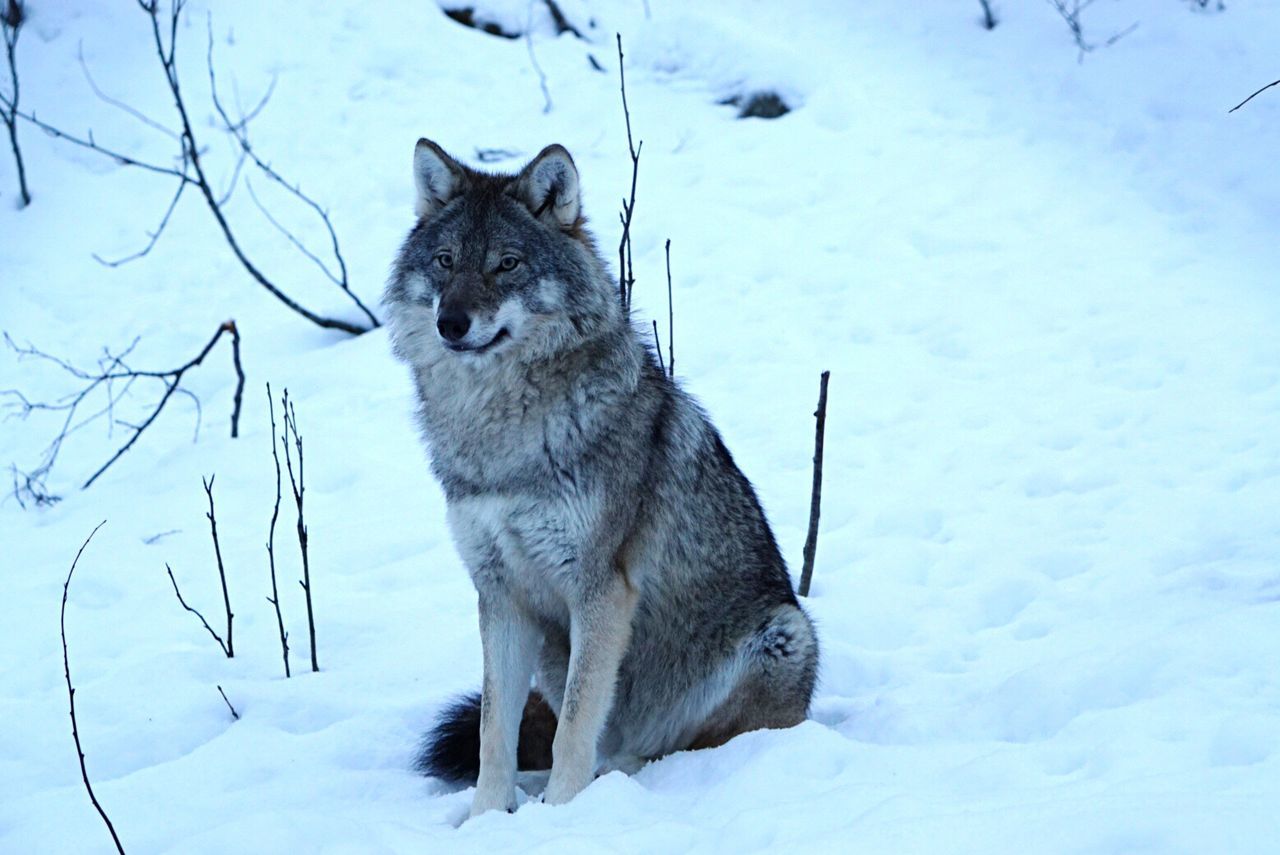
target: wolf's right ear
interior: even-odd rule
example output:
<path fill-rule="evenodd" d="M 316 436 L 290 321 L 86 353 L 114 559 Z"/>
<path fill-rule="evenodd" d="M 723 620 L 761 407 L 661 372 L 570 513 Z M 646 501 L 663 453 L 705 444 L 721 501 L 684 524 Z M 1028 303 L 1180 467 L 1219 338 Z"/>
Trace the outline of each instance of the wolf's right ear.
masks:
<path fill-rule="evenodd" d="M 423 138 L 416 143 L 414 155 L 414 175 L 417 192 L 415 211 L 421 217 L 436 213 L 463 189 L 465 178 L 465 168 L 458 163 L 433 141 Z"/>

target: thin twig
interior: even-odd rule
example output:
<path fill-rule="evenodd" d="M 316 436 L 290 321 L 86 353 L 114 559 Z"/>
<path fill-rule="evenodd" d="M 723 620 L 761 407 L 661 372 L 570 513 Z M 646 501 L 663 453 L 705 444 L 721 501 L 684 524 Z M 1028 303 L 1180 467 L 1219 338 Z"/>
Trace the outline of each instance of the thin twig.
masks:
<path fill-rule="evenodd" d="M 1229 114 L 1234 112 L 1242 107 L 1258 95 L 1270 88 L 1280 85 L 1280 80 L 1277 80 L 1260 88 L 1243 101 L 1228 111 Z"/>
<path fill-rule="evenodd" d="M 268 382 L 267 391 L 271 424 L 272 452 L 275 465 L 276 483 L 275 502 L 271 519 L 267 544 L 272 594 L 267 601 L 273 605 L 276 615 L 286 678 L 291 677 L 289 657 L 288 635 L 285 630 L 279 600 L 274 551 L 274 535 L 279 513 L 282 494 L 282 479 L 281 468 L 277 449 L 276 436 L 277 425 L 274 416 L 274 407 L 270 384 Z"/>
<path fill-rule="evenodd" d="M 302 559 L 303 579 L 298 582 L 305 592 L 312 672 L 319 672 L 316 649 L 316 638 L 311 583 L 309 572 L 308 533 L 304 517 L 304 499 L 305 493 L 303 451 L 303 442 L 297 427 L 296 413 L 285 388 L 282 398 L 282 415 L 284 423 L 284 431 L 281 438 L 286 452 L 286 466 L 297 509 L 297 535 Z M 290 433 L 298 456 L 297 476 L 295 480 L 289 443 Z"/>
<path fill-rule="evenodd" d="M 655 350 L 659 363 L 660 371 L 664 376 L 667 372 L 663 359 L 661 348 L 661 343 L 658 331 L 657 322 L 655 318 L 652 323 Z"/>
<path fill-rule="evenodd" d="M 632 163 L 632 171 L 629 200 L 624 198 L 620 217 L 622 232 L 619 247 L 619 279 L 620 299 L 624 312 L 629 313 L 631 305 L 631 295 L 634 285 L 634 275 L 631 263 L 631 226 L 636 198 L 639 158 L 644 141 L 635 146 L 633 141 L 629 110 L 626 96 L 624 60 L 621 36 L 619 32 L 616 36 L 618 52 L 621 97 L 626 125 L 629 152 Z"/>
<path fill-rule="evenodd" d="M 188 604 L 181 594 L 170 566 L 166 561 L 165 566 L 177 599 L 183 608 L 197 617 L 206 630 L 213 638 L 228 658 L 232 658 L 232 654 L 228 649 L 224 641 L 212 627 L 198 610 Z"/>
<path fill-rule="evenodd" d="M 808 596 L 813 572 L 820 515 L 824 439 L 829 371 L 822 371 L 818 407 L 814 414 L 816 418 L 815 447 L 813 462 L 813 476 L 808 530 L 803 552 L 803 565 L 799 590 L 800 596 Z"/>
<path fill-rule="evenodd" d="M 202 483 L 208 498 L 209 511 L 205 514 L 210 523 L 212 537 L 224 601 L 226 620 L 226 640 L 225 651 L 228 658 L 232 658 L 234 654 L 233 637 L 233 615 L 230 603 L 225 570 L 218 537 L 212 488 L 216 474 L 208 479 L 202 478 Z"/>
<path fill-rule="evenodd" d="M 532 20 L 533 0 L 529 0 L 527 11 L 524 38 L 530 62 L 538 77 L 544 100 L 543 114 L 550 114 L 553 106 L 547 83 L 546 75 L 539 63 L 534 50 L 532 38 Z"/>
<path fill-rule="evenodd" d="M 124 849 L 110 819 L 96 797 L 89 780 L 84 754 L 78 732 L 78 725 L 75 708 L 75 690 L 72 683 L 69 666 L 69 658 L 66 634 L 66 610 L 70 584 L 80 557 L 93 537 L 106 521 L 106 519 L 95 527 L 76 554 L 65 582 L 61 603 L 61 616 L 60 620 L 61 638 L 64 661 L 64 674 L 68 695 L 73 738 L 77 752 L 83 782 L 92 804 L 107 827 L 117 851 L 120 855 L 124 855 Z"/>
<path fill-rule="evenodd" d="M 669 357 L 667 361 L 669 375 L 673 380 L 675 375 L 674 344 L 674 322 L 671 269 L 670 264 L 670 253 L 671 241 L 668 237 L 665 244 L 666 267 L 668 290 L 668 312 L 669 328 L 668 339 Z"/>
<path fill-rule="evenodd" d="M 234 720 L 239 720 L 240 716 L 231 703 L 220 685 L 215 686 L 232 715 Z"/>

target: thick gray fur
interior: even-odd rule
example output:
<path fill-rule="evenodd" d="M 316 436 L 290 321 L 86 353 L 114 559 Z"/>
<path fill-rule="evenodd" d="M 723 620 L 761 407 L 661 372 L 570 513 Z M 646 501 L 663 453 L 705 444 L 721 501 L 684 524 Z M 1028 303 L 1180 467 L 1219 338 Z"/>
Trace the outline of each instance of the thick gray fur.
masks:
<path fill-rule="evenodd" d="M 516 737 L 532 678 L 557 717 L 546 801 L 564 803 L 604 769 L 634 770 L 648 760 L 678 750 L 717 745 L 748 729 L 794 726 L 806 717 L 815 680 L 819 650 L 811 622 L 795 600 L 787 570 L 755 494 L 700 406 L 665 376 L 620 307 L 616 287 L 580 216 L 578 173 L 567 151 L 550 145 L 517 175 L 490 175 L 462 166 L 431 141 L 421 140 L 414 155 L 419 219 L 402 246 L 385 298 L 395 354 L 410 366 L 420 403 L 420 424 L 432 467 L 446 494 L 450 531 L 478 591 L 485 666 L 480 715 L 480 767 L 472 813 L 515 807 Z"/>

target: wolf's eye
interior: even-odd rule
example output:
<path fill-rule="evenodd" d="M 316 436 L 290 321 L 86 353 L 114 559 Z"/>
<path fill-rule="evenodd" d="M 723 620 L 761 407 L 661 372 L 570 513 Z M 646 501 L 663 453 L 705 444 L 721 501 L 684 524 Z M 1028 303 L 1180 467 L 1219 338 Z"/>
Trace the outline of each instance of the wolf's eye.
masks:
<path fill-rule="evenodd" d="M 443 269 L 450 269 L 453 265 L 453 257 L 451 253 L 445 251 L 436 254 L 435 259 L 436 263 Z"/>
<path fill-rule="evenodd" d="M 508 272 L 517 268 L 520 264 L 520 260 L 518 257 L 511 255 L 507 255 L 502 257 L 499 264 L 499 271 Z"/>

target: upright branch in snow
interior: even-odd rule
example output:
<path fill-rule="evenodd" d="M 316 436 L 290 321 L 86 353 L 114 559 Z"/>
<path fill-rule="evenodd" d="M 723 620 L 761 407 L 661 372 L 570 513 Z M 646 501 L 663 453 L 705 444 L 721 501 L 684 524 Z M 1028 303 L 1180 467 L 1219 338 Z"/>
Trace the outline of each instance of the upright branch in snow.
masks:
<path fill-rule="evenodd" d="M 232 654 L 223 639 L 209 624 L 200 611 L 189 605 L 182 596 L 171 567 L 166 563 L 166 570 L 179 603 L 185 610 L 195 615 L 206 630 L 219 646 L 228 658 L 232 658 Z"/>
<path fill-rule="evenodd" d="M 1093 4 L 1095 0 L 1046 0 L 1063 19 L 1071 33 L 1074 41 L 1079 50 L 1078 62 L 1083 62 L 1084 55 L 1100 47 L 1110 47 L 1122 38 L 1133 32 L 1138 26 L 1137 22 L 1114 34 L 1101 44 L 1089 41 L 1085 38 L 1080 16 L 1083 11 Z"/>
<path fill-rule="evenodd" d="M 1280 86 L 1280 80 L 1277 80 L 1260 88 L 1230 110 L 1227 113 L 1232 113 L 1239 109 L 1261 93 L 1273 87 Z"/>
<path fill-rule="evenodd" d="M 815 556 L 820 514 L 823 456 L 828 380 L 830 372 L 824 370 L 821 375 L 819 400 L 816 412 L 815 451 L 813 459 L 813 475 L 809 521 L 807 535 L 803 550 L 803 564 L 799 590 L 800 596 L 808 596 L 812 577 Z"/>
<path fill-rule="evenodd" d="M 60 139 L 103 154 L 121 165 L 137 167 L 176 180 L 174 192 L 159 223 L 141 250 L 115 261 L 97 260 L 109 266 L 117 266 L 147 255 L 160 238 L 185 190 L 192 188 L 200 193 L 230 249 L 249 276 L 290 309 L 318 326 L 358 335 L 380 325 L 378 320 L 349 288 L 344 264 L 337 250 L 337 241 L 326 213 L 295 186 L 291 186 L 252 152 L 247 140 L 247 125 L 265 104 L 271 93 L 271 87 L 257 107 L 236 121 L 229 118 L 214 92 L 214 104 L 226 132 L 233 136 L 241 150 L 241 156 L 226 192 L 215 192 L 202 159 L 207 149 L 197 138 L 180 82 L 176 56 L 178 25 L 186 0 L 173 0 L 168 14 L 162 19 L 158 0 L 138 0 L 139 8 L 149 17 L 154 47 L 177 113 L 178 129 L 173 131 L 145 116 L 135 109 L 102 93 L 90 77 L 90 85 L 104 100 L 176 140 L 179 147 L 179 166 L 173 167 L 145 162 L 99 145 L 90 130 L 86 137 L 79 137 L 40 120 L 35 115 L 17 111 L 13 113 Z M 365 321 L 358 323 L 321 315 L 306 308 L 290 297 L 253 263 L 240 245 L 225 214 L 224 206 L 229 200 L 245 158 L 252 160 L 270 179 L 277 182 L 319 214 L 331 238 L 341 275 L 335 275 L 286 230 L 285 235 L 295 247 L 320 266 L 365 316 Z M 209 53 L 211 86 L 214 82 L 211 43 Z M 268 215 L 268 219 L 279 229 L 279 223 Z"/>
<path fill-rule="evenodd" d="M 276 614 L 284 667 L 286 678 L 291 677 L 289 658 L 288 634 L 285 629 L 279 600 L 274 550 L 274 539 L 276 524 L 278 519 L 282 494 L 282 472 L 277 449 L 276 434 L 277 426 L 274 414 L 274 406 L 270 384 L 267 383 L 267 392 L 271 422 L 272 452 L 275 466 L 276 484 L 275 501 L 269 529 L 269 536 L 266 546 L 268 553 L 272 595 L 267 599 L 273 606 Z"/>
<path fill-rule="evenodd" d="M 666 267 L 668 290 L 668 345 L 669 357 L 667 361 L 667 369 L 670 377 L 674 380 L 675 373 L 674 368 L 675 364 L 674 355 L 674 324 L 672 283 L 670 261 L 670 252 L 671 242 L 669 238 L 665 242 Z"/>
<path fill-rule="evenodd" d="M 657 356 L 661 373 L 665 375 L 667 372 L 661 349 L 661 342 L 656 319 L 652 319 L 652 324 L 655 347 L 655 352 Z"/>
<path fill-rule="evenodd" d="M 87 488 L 138 441 L 142 434 L 157 418 L 173 396 L 180 394 L 190 399 L 196 407 L 198 433 L 201 409 L 199 399 L 180 385 L 186 373 L 200 364 L 224 335 L 230 334 L 232 342 L 232 359 L 237 381 L 231 417 L 231 436 L 237 437 L 243 388 L 245 380 L 240 358 L 240 337 L 234 319 L 220 325 L 197 355 L 182 365 L 166 371 L 144 371 L 132 369 L 125 360 L 137 345 L 138 338 L 118 354 L 104 348 L 95 370 L 83 370 L 62 359 L 45 353 L 30 345 L 21 348 L 4 332 L 5 343 L 21 358 L 37 358 L 51 362 L 84 383 L 79 390 L 50 402 L 31 401 L 19 389 L 0 390 L 0 395 L 9 398 L 10 415 L 25 419 L 34 411 L 65 412 L 59 432 L 45 449 L 39 464 L 32 471 L 22 471 L 12 464 L 13 494 L 23 508 L 29 500 L 38 506 L 56 503 L 59 497 L 48 492 L 46 481 L 57 459 L 63 443 L 69 435 L 102 417 L 107 417 L 109 433 L 119 426 L 131 432 L 128 440 L 84 482 L 82 489 Z M 139 380 L 159 381 L 164 392 L 147 417 L 139 423 L 128 423 L 116 418 L 115 408 Z M 76 420 L 81 406 L 100 388 L 105 398 L 104 406 L 80 420 Z"/>
<path fill-rule="evenodd" d="M 81 546 L 74 559 L 65 582 L 61 603 L 60 627 L 62 648 L 64 660 L 64 674 L 68 695 L 73 738 L 77 753 L 84 786 L 94 807 L 107 827 L 117 851 L 120 855 L 124 855 L 124 850 L 118 836 L 110 819 L 96 797 L 89 780 L 84 754 L 78 732 L 78 725 L 75 708 L 75 690 L 72 683 L 69 667 L 69 660 L 65 621 L 70 583 L 81 555 L 96 532 L 105 524 L 105 520 L 98 524 Z"/>
<path fill-rule="evenodd" d="M 302 561 L 303 579 L 299 582 L 305 593 L 312 672 L 319 672 L 316 649 L 316 638 L 308 553 L 308 533 L 304 517 L 304 495 L 303 442 L 297 427 L 296 413 L 285 388 L 282 399 L 282 411 L 284 430 L 281 437 L 286 454 L 286 465 L 297 510 L 297 533 Z M 298 464 L 296 476 L 293 468 L 290 447 L 291 438 L 298 457 Z"/>
<path fill-rule="evenodd" d="M 206 480 L 202 478 L 202 483 L 208 499 L 209 509 L 206 515 L 211 527 L 211 534 L 224 601 L 226 620 L 226 643 L 224 649 L 226 656 L 231 659 L 234 655 L 233 636 L 233 614 L 231 608 L 224 564 L 221 554 L 216 521 L 214 500 L 212 491 L 215 475 Z"/>
<path fill-rule="evenodd" d="M 621 94 L 627 133 L 628 146 L 632 165 L 630 192 L 629 198 L 623 198 L 620 219 L 622 226 L 622 234 L 619 246 L 619 277 L 620 299 L 624 311 L 629 313 L 631 305 L 631 296 L 635 280 L 632 265 L 631 236 L 630 232 L 635 204 L 639 157 L 643 144 L 642 140 L 638 145 L 633 142 L 629 110 L 626 97 L 624 60 L 621 35 L 616 33 L 617 41 Z"/>
<path fill-rule="evenodd" d="M 31 198 L 26 179 L 25 168 L 16 132 L 17 114 L 20 93 L 19 80 L 16 64 L 16 46 L 22 26 L 25 21 L 25 8 L 21 0 L 6 0 L 0 17 L 0 29 L 3 35 L 10 81 L 9 92 L 0 91 L 0 117 L 5 123 L 16 166 L 22 207 L 29 205 Z"/>
<path fill-rule="evenodd" d="M 983 13 L 983 27 L 988 30 L 993 30 L 998 22 L 989 0 L 979 0 Z"/>

